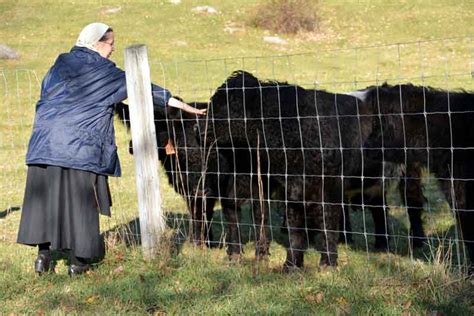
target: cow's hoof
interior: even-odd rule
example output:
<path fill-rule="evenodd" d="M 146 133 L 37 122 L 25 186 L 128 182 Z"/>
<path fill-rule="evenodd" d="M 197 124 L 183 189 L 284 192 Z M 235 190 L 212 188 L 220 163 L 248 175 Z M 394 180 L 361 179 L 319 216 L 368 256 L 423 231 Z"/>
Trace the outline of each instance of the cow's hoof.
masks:
<path fill-rule="evenodd" d="M 287 262 L 283 265 L 282 272 L 285 273 L 292 273 L 302 271 L 303 267 L 301 265 L 301 267 L 288 262 Z"/>
<path fill-rule="evenodd" d="M 318 271 L 318 272 L 322 273 L 325 273 L 338 272 L 339 270 L 338 266 L 334 265 L 323 264 L 319 266 Z"/>
<path fill-rule="evenodd" d="M 242 255 L 238 253 L 233 253 L 228 255 L 228 258 L 230 262 L 240 262 L 242 259 Z"/>
<path fill-rule="evenodd" d="M 269 260 L 269 255 L 268 253 L 266 254 L 257 254 L 256 257 L 256 261 L 263 261 L 268 262 Z"/>

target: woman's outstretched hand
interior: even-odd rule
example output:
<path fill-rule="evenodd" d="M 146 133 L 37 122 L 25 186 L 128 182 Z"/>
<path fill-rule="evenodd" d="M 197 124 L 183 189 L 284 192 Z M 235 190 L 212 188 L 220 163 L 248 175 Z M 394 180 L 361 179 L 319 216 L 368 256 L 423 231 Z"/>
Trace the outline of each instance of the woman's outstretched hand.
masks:
<path fill-rule="evenodd" d="M 198 115 L 206 115 L 207 113 L 207 109 L 198 109 L 191 106 L 175 98 L 171 97 L 168 102 L 168 105 L 173 107 L 178 108 L 189 113 L 195 114 Z"/>

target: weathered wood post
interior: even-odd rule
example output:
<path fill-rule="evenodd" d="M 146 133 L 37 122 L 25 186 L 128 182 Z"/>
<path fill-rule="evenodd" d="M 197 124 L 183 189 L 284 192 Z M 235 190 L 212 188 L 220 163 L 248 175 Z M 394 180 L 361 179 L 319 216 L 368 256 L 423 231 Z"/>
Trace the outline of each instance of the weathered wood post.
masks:
<path fill-rule="evenodd" d="M 150 73 L 146 45 L 133 45 L 125 49 L 125 67 L 132 138 L 135 163 L 141 237 L 144 259 L 151 259 L 156 256 L 160 238 L 165 228 L 165 219 L 162 213 L 159 184 L 157 146 L 153 112 L 153 104 L 151 88 Z"/>

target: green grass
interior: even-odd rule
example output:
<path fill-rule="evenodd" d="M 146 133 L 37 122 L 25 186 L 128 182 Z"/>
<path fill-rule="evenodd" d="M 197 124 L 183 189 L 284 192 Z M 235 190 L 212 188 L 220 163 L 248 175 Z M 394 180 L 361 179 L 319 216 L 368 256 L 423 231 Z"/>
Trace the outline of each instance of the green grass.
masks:
<path fill-rule="evenodd" d="M 281 46 L 265 43 L 262 37 L 279 35 L 250 27 L 251 15 L 260 1 L 241 0 L 187 1 L 175 6 L 165 1 L 20 1 L 0 0 L 0 41 L 18 50 L 22 57 L 13 61 L 0 60 L 0 211 L 21 205 L 25 180 L 24 160 L 41 79 L 58 54 L 70 49 L 83 25 L 93 21 L 104 21 L 116 30 L 116 51 L 112 57 L 123 69 L 123 49 L 129 45 L 142 42 L 147 45 L 153 81 L 166 86 L 186 100 L 205 101 L 233 70 L 246 69 L 263 78 L 282 80 L 338 92 L 383 82 L 411 82 L 452 89 L 473 89 L 472 65 L 474 61 L 473 20 L 474 4 L 468 1 L 362 1 L 318 1 L 320 32 L 315 34 L 281 35 L 289 44 Z M 0 314 L 39 313 L 115 314 L 119 313 L 220 314 L 423 314 L 434 311 L 455 315 L 473 314 L 472 284 L 452 267 L 458 260 L 455 248 L 454 256 L 447 255 L 453 235 L 453 223 L 449 209 L 431 180 L 425 191 L 429 198 L 431 211 L 424 213 L 428 234 L 440 240 L 415 253 L 407 251 L 407 216 L 403 209 L 392 209 L 389 224 L 393 234 L 394 254 L 378 254 L 367 250 L 365 235 L 357 235 L 354 247 L 340 246 L 340 266 L 338 271 L 318 272 L 318 251 L 310 250 L 305 258 L 306 269 L 289 275 L 279 272 L 285 257 L 284 245 L 287 237 L 275 230 L 269 261 L 257 263 L 254 258 L 252 240 L 246 244 L 242 263 L 228 263 L 224 249 L 196 249 L 186 243 L 178 256 L 166 254 L 151 262 L 142 261 L 140 248 L 127 247 L 114 237 L 107 240 L 108 252 L 103 264 L 87 276 L 71 279 L 65 274 L 66 266 L 60 260 L 57 274 L 38 278 L 33 273 L 34 249 L 15 244 L 20 212 L 15 211 L 0 220 Z M 101 228 L 104 232 L 134 220 L 138 216 L 133 161 L 127 152 L 129 133 L 117 123 L 117 139 L 124 177 L 111 180 L 114 206 L 112 219 L 102 218 Z M 185 204 L 163 180 L 161 188 L 164 211 L 185 216 Z M 207 15 L 191 12 L 194 6 L 207 4 L 218 8 L 219 15 Z M 363 232 L 362 213 L 353 213 L 354 228 Z M 118 14 L 103 14 L 103 8 L 120 7 Z M 244 240 L 250 239 L 251 230 L 244 226 Z M 367 233 L 372 232 L 371 217 L 367 215 Z M 221 239 L 220 224 L 216 224 L 217 242 Z M 367 242 L 370 251 L 373 240 L 369 233 Z M 225 27 L 236 29 L 233 33 L 224 32 Z M 214 220 L 220 221 L 219 211 Z M 275 212 L 274 223 L 279 223 Z"/>

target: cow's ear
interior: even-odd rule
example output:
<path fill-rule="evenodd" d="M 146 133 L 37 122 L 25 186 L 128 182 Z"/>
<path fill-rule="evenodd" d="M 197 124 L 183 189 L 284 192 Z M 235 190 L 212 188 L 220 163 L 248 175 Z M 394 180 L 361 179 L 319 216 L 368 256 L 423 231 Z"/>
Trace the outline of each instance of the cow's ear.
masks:
<path fill-rule="evenodd" d="M 176 152 L 175 148 L 173 144 L 173 141 L 170 139 L 169 138 L 165 146 L 165 150 L 167 155 L 172 155 L 176 154 Z"/>

